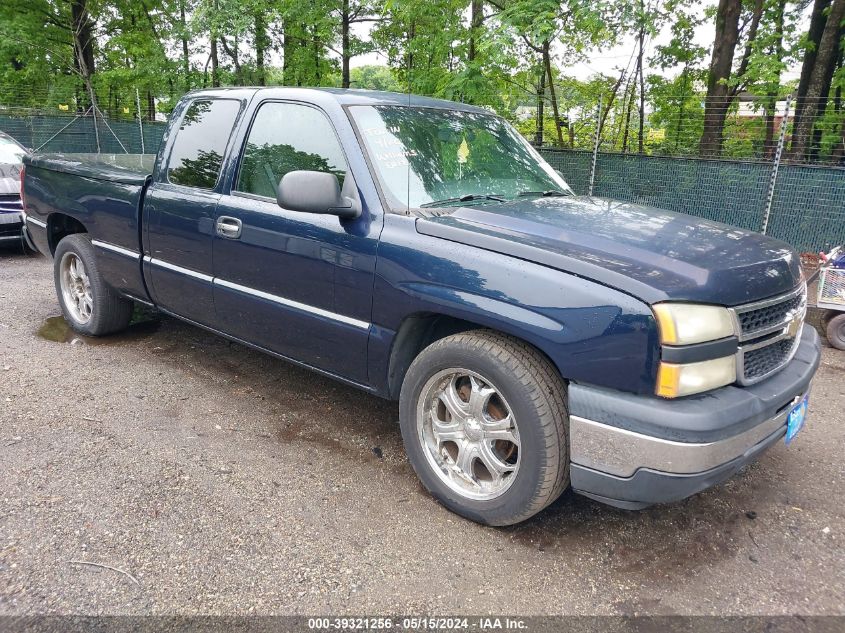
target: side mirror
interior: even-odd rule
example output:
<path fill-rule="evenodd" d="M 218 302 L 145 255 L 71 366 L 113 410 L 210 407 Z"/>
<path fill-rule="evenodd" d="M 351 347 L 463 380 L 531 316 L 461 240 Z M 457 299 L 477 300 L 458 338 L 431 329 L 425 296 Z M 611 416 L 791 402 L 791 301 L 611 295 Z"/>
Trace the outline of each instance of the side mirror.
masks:
<path fill-rule="evenodd" d="M 277 189 L 277 202 L 280 207 L 294 211 L 335 215 L 345 219 L 357 218 L 362 212 L 361 202 L 354 179 L 350 172 L 346 172 L 342 191 L 336 175 L 324 172 L 298 170 L 289 172 L 282 177 Z"/>

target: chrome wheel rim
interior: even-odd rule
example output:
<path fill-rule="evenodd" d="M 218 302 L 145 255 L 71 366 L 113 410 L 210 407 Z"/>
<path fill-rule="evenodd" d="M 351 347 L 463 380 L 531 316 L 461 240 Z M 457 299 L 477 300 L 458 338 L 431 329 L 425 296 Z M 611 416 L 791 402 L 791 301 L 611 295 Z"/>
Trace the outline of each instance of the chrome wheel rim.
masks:
<path fill-rule="evenodd" d="M 488 500 L 498 497 L 509 489 L 516 477 L 521 459 L 518 427 L 513 411 L 498 388 L 478 373 L 460 368 L 442 370 L 431 377 L 423 387 L 417 409 L 418 437 L 427 461 L 441 481 L 463 497 L 476 500 Z"/>
<path fill-rule="evenodd" d="M 91 290 L 90 280 L 82 260 L 74 253 L 69 252 L 64 254 L 60 263 L 60 284 L 64 304 L 74 321 L 84 325 L 90 321 L 93 309 L 93 300 Z"/>

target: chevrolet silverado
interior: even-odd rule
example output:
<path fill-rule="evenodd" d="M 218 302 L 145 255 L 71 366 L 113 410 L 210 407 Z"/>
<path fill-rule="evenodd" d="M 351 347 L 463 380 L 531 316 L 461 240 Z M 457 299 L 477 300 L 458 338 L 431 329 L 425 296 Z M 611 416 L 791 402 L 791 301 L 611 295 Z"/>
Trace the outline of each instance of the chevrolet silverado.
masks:
<path fill-rule="evenodd" d="M 29 155 L 22 184 L 27 237 L 53 259 L 58 299 L 67 322 L 80 333 L 101 337 L 128 327 L 134 301 L 399 403 L 399 423 L 408 458 L 425 487 L 446 507 L 475 521 L 499 526 L 523 521 L 552 503 L 566 488 L 628 510 L 681 499 L 723 481 L 779 440 L 790 442 L 805 421 L 810 384 L 820 357 L 819 336 L 805 322 L 806 286 L 796 252 L 782 242 L 741 229 L 644 206 L 578 195 L 505 120 L 482 108 L 433 99 L 379 92 L 286 88 L 233 88 L 191 92 L 176 107 L 156 156 Z"/>

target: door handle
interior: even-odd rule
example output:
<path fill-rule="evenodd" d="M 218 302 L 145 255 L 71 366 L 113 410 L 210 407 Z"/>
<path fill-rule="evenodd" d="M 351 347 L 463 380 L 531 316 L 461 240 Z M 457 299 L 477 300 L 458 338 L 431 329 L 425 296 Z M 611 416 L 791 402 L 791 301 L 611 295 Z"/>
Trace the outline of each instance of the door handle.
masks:
<path fill-rule="evenodd" d="M 239 239 L 242 231 L 242 223 L 239 219 L 227 216 L 220 216 L 216 222 L 216 232 L 218 236 L 230 239 Z"/>

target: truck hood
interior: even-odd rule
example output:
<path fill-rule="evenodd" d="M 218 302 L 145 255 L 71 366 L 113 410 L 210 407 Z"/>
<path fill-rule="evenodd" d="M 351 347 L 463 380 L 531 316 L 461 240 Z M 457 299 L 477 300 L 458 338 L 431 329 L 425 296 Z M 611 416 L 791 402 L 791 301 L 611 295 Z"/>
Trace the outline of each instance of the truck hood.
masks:
<path fill-rule="evenodd" d="M 518 200 L 502 203 L 434 210 L 417 220 L 418 232 L 532 261 L 596 281 L 628 293 L 650 303 L 668 300 L 690 301 L 734 306 L 788 292 L 801 282 L 800 259 L 786 243 L 753 232 L 690 216 L 645 206 L 598 198 L 568 196 Z"/>

